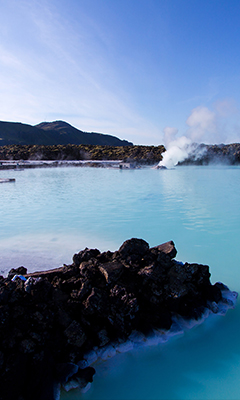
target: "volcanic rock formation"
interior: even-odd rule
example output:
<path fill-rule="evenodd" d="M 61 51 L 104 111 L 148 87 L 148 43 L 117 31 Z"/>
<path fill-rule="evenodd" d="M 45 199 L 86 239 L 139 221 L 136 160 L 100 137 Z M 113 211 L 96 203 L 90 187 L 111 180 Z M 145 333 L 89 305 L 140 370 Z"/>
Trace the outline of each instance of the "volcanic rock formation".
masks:
<path fill-rule="evenodd" d="M 92 381 L 95 370 L 90 366 L 84 367 L 84 355 L 94 348 L 103 348 L 110 343 L 124 343 L 132 332 L 137 331 L 147 335 L 155 329 L 170 329 L 174 315 L 197 319 L 201 317 L 206 308 L 217 310 L 218 304 L 222 299 L 222 290 L 227 288 L 220 284 L 211 285 L 209 267 L 205 265 L 181 263 L 174 259 L 177 253 L 173 241 L 151 248 L 145 240 L 133 238 L 124 242 L 117 252 L 101 252 L 96 249 L 85 249 L 74 255 L 72 264 L 47 271 L 28 274 L 25 267 L 10 270 L 7 278 L 0 277 L 0 319 L 1 323 L 0 336 L 0 399 L 5 400 L 55 399 L 60 384 L 65 385 L 71 380 L 81 387 Z"/>

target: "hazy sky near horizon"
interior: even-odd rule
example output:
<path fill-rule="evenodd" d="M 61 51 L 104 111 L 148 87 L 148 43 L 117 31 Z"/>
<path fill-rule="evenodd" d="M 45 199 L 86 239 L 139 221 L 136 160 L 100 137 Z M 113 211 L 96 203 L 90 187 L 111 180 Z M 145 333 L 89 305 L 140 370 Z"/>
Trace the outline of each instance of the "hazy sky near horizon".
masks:
<path fill-rule="evenodd" d="M 195 141 L 209 143 L 227 143 L 240 141 L 240 0 L 35 0 L 0 0 L 0 120 L 28 123 L 34 125 L 44 121 L 63 120 L 82 130 L 108 133 L 138 144 L 156 145 L 168 142 L 175 137 L 185 135 Z"/>

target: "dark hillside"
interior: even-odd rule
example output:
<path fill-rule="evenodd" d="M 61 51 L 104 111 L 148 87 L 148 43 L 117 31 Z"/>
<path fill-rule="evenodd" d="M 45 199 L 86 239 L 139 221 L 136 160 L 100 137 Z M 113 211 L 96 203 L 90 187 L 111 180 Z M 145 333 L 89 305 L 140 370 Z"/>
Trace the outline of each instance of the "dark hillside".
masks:
<path fill-rule="evenodd" d="M 84 132 L 79 130 L 67 123 L 63 121 L 56 121 L 52 122 L 44 122 L 35 126 L 41 129 L 46 132 L 53 132 L 58 133 L 59 137 L 59 142 L 54 144 L 66 144 L 70 143 L 73 144 L 98 145 L 121 146 L 131 145 L 133 144 L 125 140 L 121 140 L 116 137 L 111 135 L 92 132 Z M 68 139 L 71 138 L 71 141 Z"/>
<path fill-rule="evenodd" d="M 75 128 L 69 124 L 63 121 L 57 121 L 53 122 L 44 122 L 34 126 L 26 124 L 11 122 L 0 122 L 0 146 L 13 145 L 65 145 L 69 144 L 82 145 L 80 144 L 89 145 L 127 146 L 131 146 L 133 144 L 125 140 L 122 140 L 114 136 L 98 133 L 92 133 L 84 132 Z"/>
<path fill-rule="evenodd" d="M 30 125 L 26 124 L 11 122 L 4 122 L 0 121 L 0 146 L 10 145 L 17 144 L 23 145 L 28 144 L 44 144 L 49 145 L 53 144 L 57 139 L 57 137 L 54 138 L 52 134 L 51 136 L 42 130 Z"/>

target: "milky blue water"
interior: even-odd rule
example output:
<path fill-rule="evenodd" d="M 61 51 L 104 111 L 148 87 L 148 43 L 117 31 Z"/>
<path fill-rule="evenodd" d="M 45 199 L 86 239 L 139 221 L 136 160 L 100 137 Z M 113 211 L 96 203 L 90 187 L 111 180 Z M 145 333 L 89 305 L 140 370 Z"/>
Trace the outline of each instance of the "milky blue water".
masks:
<path fill-rule="evenodd" d="M 137 170 L 102 169 L 76 167 L 40 169 L 27 169 L 23 171 L 1 171 L 0 178 L 16 178 L 16 183 L 0 183 L 0 272 L 5 275 L 10 268 L 25 265 L 29 271 L 52 268 L 70 262 L 73 254 L 86 247 L 96 247 L 103 251 L 108 249 L 115 250 L 128 238 L 135 237 L 143 238 L 152 246 L 170 240 L 174 241 L 178 251 L 177 260 L 201 263 L 210 265 L 212 283 L 222 281 L 233 290 L 240 291 L 240 167 L 209 167 L 180 167 L 170 170 L 156 170 L 149 168 Z M 238 304 L 224 316 L 215 316 L 196 328 L 188 331 L 182 336 L 161 345 L 121 354 L 98 366 L 93 385 L 87 393 L 81 394 L 78 390 L 61 394 L 61 400 L 92 400 L 199 399 L 235 399 L 240 399 L 240 308 Z"/>

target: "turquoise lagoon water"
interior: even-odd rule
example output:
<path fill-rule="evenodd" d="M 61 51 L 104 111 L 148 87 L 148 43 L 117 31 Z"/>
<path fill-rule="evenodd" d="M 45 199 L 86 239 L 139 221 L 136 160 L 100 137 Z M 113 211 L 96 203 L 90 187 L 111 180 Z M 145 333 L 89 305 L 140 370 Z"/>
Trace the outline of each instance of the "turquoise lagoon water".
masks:
<path fill-rule="evenodd" d="M 156 170 L 149 168 L 133 170 L 103 169 L 74 167 L 39 169 L 28 169 L 21 171 L 1 171 L 1 178 L 16 178 L 16 183 L 1 183 L 0 188 L 0 272 L 5 275 L 10 268 L 25 265 L 29 271 L 52 268 L 71 262 L 72 254 L 86 247 L 115 250 L 128 238 L 135 237 L 143 238 L 152 246 L 170 240 L 174 241 L 178 251 L 177 260 L 209 264 L 212 284 L 221 280 L 233 290 L 240 291 L 240 167 L 213 166 L 209 167 L 180 167 L 169 170 Z M 61 400 L 91 400 L 200 399 L 230 399 L 235 400 L 240 398 L 240 308 L 238 302 L 236 308 L 227 312 L 226 316 L 213 316 L 199 326 L 186 332 L 183 336 L 173 339 L 163 344 L 124 353 L 98 365 L 93 384 L 87 393 L 82 394 L 77 390 L 61 393 Z"/>

